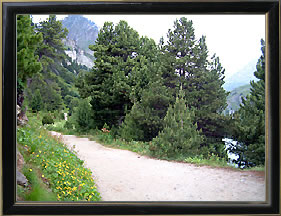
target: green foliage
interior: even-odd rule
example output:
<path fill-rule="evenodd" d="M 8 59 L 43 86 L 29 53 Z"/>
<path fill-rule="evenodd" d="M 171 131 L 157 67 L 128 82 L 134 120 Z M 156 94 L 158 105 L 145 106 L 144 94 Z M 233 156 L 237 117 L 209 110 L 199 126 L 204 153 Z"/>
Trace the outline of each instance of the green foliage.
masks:
<path fill-rule="evenodd" d="M 51 115 L 49 114 L 45 115 L 44 115 L 42 119 L 42 125 L 49 124 L 54 124 L 54 121 Z"/>
<path fill-rule="evenodd" d="M 41 21 L 38 26 L 37 24 L 36 27 L 36 31 L 37 31 L 43 35 L 43 41 L 40 45 L 40 47 L 37 51 L 40 61 L 43 65 L 43 70 L 46 72 L 52 65 L 52 63 L 61 61 L 64 57 L 65 59 L 64 46 L 62 40 L 62 39 L 66 38 L 68 31 L 65 27 L 63 30 L 61 22 L 56 20 L 56 16 L 54 15 L 50 15 L 48 19 L 45 21 Z"/>
<path fill-rule="evenodd" d="M 72 98 L 68 106 L 69 110 L 69 114 L 72 115 L 76 107 L 78 107 L 79 101 L 79 99 L 77 98 Z"/>
<path fill-rule="evenodd" d="M 23 169 L 23 173 L 26 177 L 31 187 L 31 191 L 27 192 L 26 190 L 23 194 L 23 197 L 25 201 L 57 201 L 56 196 L 53 192 L 49 190 L 43 182 L 41 178 L 41 177 L 35 167 L 31 165 L 25 165 Z"/>
<path fill-rule="evenodd" d="M 33 111 L 38 111 L 42 110 L 44 104 L 43 103 L 42 98 L 40 92 L 40 91 L 41 90 L 37 89 L 32 97 L 32 99 L 30 103 L 30 106 Z"/>
<path fill-rule="evenodd" d="M 64 46 L 62 40 L 66 38 L 67 33 L 67 29 L 63 29 L 61 22 L 56 20 L 56 15 L 50 15 L 48 20 L 40 22 L 37 26 L 35 30 L 43 36 L 43 40 L 40 44 L 35 53 L 39 56 L 39 62 L 43 65 L 43 69 L 42 74 L 32 77 L 29 82 L 29 86 L 30 90 L 26 89 L 26 92 L 30 101 L 35 90 L 39 89 L 43 100 L 45 110 L 50 111 L 58 110 L 62 109 L 64 102 L 64 98 L 68 95 L 73 97 L 78 95 L 77 90 L 74 90 L 72 85 L 74 81 L 76 76 L 71 72 L 62 66 L 62 62 L 66 57 L 64 50 Z"/>
<path fill-rule="evenodd" d="M 141 92 L 149 82 L 151 62 L 151 57 L 155 58 L 155 52 L 157 52 L 157 48 L 153 40 L 146 38 L 141 38 L 140 40 L 138 33 L 133 29 L 124 21 L 121 21 L 115 26 L 111 23 L 106 22 L 100 31 L 97 39 L 95 45 L 90 46 L 90 50 L 94 51 L 95 61 L 94 60 L 95 65 L 92 71 L 87 73 L 82 73 L 79 77 L 76 86 L 79 90 L 81 97 L 86 98 L 91 96 L 91 103 L 97 127 L 101 128 L 105 121 L 107 123 L 111 126 L 118 126 L 126 114 L 127 110 L 131 110 L 134 103 L 140 98 Z"/>
<path fill-rule="evenodd" d="M 90 129 L 93 128 L 93 121 L 92 110 L 90 105 L 87 99 L 81 99 L 78 104 L 77 110 L 76 108 L 73 117 L 75 121 L 75 128 L 78 130 L 85 131 Z"/>
<path fill-rule="evenodd" d="M 170 106 L 164 119 L 164 128 L 157 137 L 153 139 L 150 147 L 152 154 L 162 157 L 167 157 L 169 158 L 181 156 L 194 156 L 198 154 L 200 145 L 203 141 L 203 137 L 202 137 L 197 129 L 197 125 L 193 123 L 195 115 L 193 110 L 189 109 L 186 105 L 183 97 L 184 91 L 180 90 L 179 96 L 176 100 L 174 106 Z"/>
<path fill-rule="evenodd" d="M 251 89 L 250 93 L 247 97 L 242 99 L 242 103 L 239 110 L 234 115 L 234 120 L 232 130 L 233 139 L 237 141 L 237 145 L 232 145 L 230 151 L 240 156 L 236 162 L 240 167 L 250 167 L 264 165 L 265 161 L 265 44 L 263 40 L 261 40 L 261 45 L 262 55 L 259 59 L 257 63 L 256 70 L 253 74 L 258 78 L 258 82 L 252 81 L 251 84 Z"/>
<path fill-rule="evenodd" d="M 201 155 L 193 157 L 189 157 L 184 160 L 185 162 L 194 164 L 199 165 L 203 165 L 219 167 L 224 167 L 228 166 L 227 161 L 224 159 L 214 154 L 209 154 L 209 158 L 207 159 L 206 160 L 205 156 Z"/>
<path fill-rule="evenodd" d="M 199 40 L 196 40 L 192 21 L 188 21 L 186 18 L 182 18 L 174 22 L 174 28 L 169 30 L 167 35 L 168 39 L 167 44 L 162 43 L 163 60 L 165 60 L 167 67 L 162 70 L 162 75 L 165 84 L 172 92 L 174 96 L 178 93 L 178 84 L 181 84 L 183 88 L 187 105 L 190 108 L 195 107 L 195 118 L 194 120 L 197 124 L 197 129 L 202 131 L 202 135 L 206 137 L 205 142 L 201 144 L 201 148 L 208 148 L 211 152 L 223 156 L 227 153 L 224 150 L 224 143 L 222 139 L 226 133 L 224 127 L 227 120 L 222 114 L 222 112 L 226 107 L 226 100 L 227 94 L 222 86 L 224 83 L 224 70 L 219 60 L 215 55 L 208 61 L 208 51 L 206 43 L 206 37 L 202 36 Z"/>
<path fill-rule="evenodd" d="M 163 120 L 166 114 L 169 105 L 172 100 L 171 96 L 166 88 L 158 81 L 148 84 L 147 88 L 143 90 L 141 97 L 140 102 L 136 102 L 133 106 L 129 114 L 127 114 L 120 130 L 120 134 L 122 138 L 128 141 L 133 141 L 131 140 L 140 141 L 150 141 L 158 135 L 159 131 L 163 129 L 164 124 Z"/>
<path fill-rule="evenodd" d="M 34 92 L 38 90 L 40 91 L 40 93 L 44 106 L 44 110 L 55 112 L 53 111 L 62 109 L 63 101 L 61 95 L 61 90 L 57 83 L 51 80 L 51 78 L 49 79 L 45 78 L 45 80 L 41 75 L 37 75 L 32 78 L 32 82 L 29 84 L 29 88 L 26 89 L 26 94 L 29 101 L 32 101 L 33 95 Z"/>
<path fill-rule="evenodd" d="M 73 128 L 74 130 L 74 126 L 73 122 L 69 121 L 66 121 L 64 125 L 64 128 L 72 130 Z"/>
<path fill-rule="evenodd" d="M 49 183 L 50 188 L 56 195 L 56 201 L 98 201 L 101 199 L 94 182 L 91 171 L 83 166 L 84 162 L 77 157 L 74 150 L 70 151 L 66 146 L 57 139 L 49 135 L 46 130 L 40 130 L 33 125 L 30 127 L 18 128 L 17 135 L 17 142 L 21 145 L 25 147 L 28 160 L 25 162 L 31 163 L 38 169 Z M 35 170 L 30 167 L 27 171 L 29 176 L 33 177 Z M 38 189 L 38 187 L 35 187 L 35 193 L 37 197 L 42 198 Z M 32 201 L 35 197 L 31 197 Z"/>
<path fill-rule="evenodd" d="M 42 70 L 42 66 L 40 62 L 38 62 L 38 56 L 34 54 L 39 45 L 42 40 L 42 34 L 38 33 L 35 33 L 34 28 L 31 24 L 31 19 L 29 15 L 17 15 L 17 104 L 21 106 L 23 102 L 24 98 L 23 91 L 26 86 L 27 79 L 31 77 Z"/>

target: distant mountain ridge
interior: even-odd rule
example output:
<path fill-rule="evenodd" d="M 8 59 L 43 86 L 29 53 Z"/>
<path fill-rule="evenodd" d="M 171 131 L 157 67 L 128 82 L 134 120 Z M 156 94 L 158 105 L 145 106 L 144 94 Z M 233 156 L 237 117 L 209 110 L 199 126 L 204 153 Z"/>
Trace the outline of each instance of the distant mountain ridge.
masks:
<path fill-rule="evenodd" d="M 250 81 L 255 80 L 253 81 L 257 81 L 256 76 L 255 78 L 254 73 L 256 70 L 256 66 L 257 60 L 252 60 L 240 70 L 238 71 L 228 78 L 226 76 L 225 80 L 225 84 L 222 86 L 226 89 L 224 90 L 230 91 L 234 90 L 234 89 L 244 85 L 250 84 Z"/>
<path fill-rule="evenodd" d="M 250 91 L 251 85 L 249 84 L 245 84 L 247 85 L 240 86 L 232 90 L 228 96 L 227 97 L 227 102 L 228 106 L 227 106 L 226 110 L 229 114 L 229 112 L 237 111 L 239 109 L 240 105 L 242 102 L 242 97 L 245 98 L 249 93 L 250 95 Z"/>
<path fill-rule="evenodd" d="M 67 49 L 66 54 L 71 57 L 73 61 L 77 61 L 79 64 L 87 66 L 88 68 L 92 68 L 94 64 L 93 62 L 94 58 L 93 53 L 88 47 L 94 44 L 98 36 L 99 29 L 95 23 L 80 15 L 70 15 L 62 20 L 62 24 L 64 28 L 67 28 L 69 32 L 65 41 L 64 42 Z"/>

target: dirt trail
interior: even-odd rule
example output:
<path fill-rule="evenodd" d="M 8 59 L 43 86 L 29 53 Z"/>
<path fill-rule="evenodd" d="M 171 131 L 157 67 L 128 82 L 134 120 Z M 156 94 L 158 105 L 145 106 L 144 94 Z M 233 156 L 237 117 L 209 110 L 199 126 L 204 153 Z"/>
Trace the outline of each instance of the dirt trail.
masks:
<path fill-rule="evenodd" d="M 103 146 L 94 141 L 90 141 L 86 138 L 81 138 L 71 135 L 62 135 L 56 132 L 50 132 L 55 136 L 61 136 L 64 143 L 71 149 L 74 145 L 79 157 L 79 158 L 85 161 L 85 165 L 92 170 L 97 187 L 102 197 L 103 201 L 265 201 L 265 180 L 263 175 L 259 175 L 255 172 L 245 172 L 222 168 L 198 167 L 192 164 L 172 162 L 145 157 L 129 151 L 109 148 Z"/>

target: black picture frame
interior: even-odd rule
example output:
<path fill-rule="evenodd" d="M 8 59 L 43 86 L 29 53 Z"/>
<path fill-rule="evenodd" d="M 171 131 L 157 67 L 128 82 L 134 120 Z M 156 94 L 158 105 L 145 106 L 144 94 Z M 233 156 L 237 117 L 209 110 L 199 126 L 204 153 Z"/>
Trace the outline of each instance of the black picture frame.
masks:
<path fill-rule="evenodd" d="M 25 215 L 57 215 L 62 214 L 71 215 L 75 214 L 82 215 L 115 215 L 173 214 L 189 214 L 196 215 L 221 214 L 225 215 L 236 214 L 262 214 L 280 214 L 280 120 L 279 116 L 280 80 L 279 74 L 280 70 L 280 1 L 276 0 L 236 1 L 201 1 L 192 0 L 176 2 L 133 2 L 125 1 L 65 2 L 2 2 L 2 9 L 2 122 L 2 140 L 3 206 L 3 215 L 14 215 L 18 214 Z M 267 120 L 268 141 L 267 145 L 268 155 L 266 170 L 267 182 L 266 186 L 267 196 L 267 202 L 109 202 L 87 203 L 79 202 L 75 203 L 59 202 L 55 203 L 31 202 L 16 202 L 16 78 L 16 14 L 93 14 L 101 14 L 224 14 L 266 14 L 266 76 Z"/>

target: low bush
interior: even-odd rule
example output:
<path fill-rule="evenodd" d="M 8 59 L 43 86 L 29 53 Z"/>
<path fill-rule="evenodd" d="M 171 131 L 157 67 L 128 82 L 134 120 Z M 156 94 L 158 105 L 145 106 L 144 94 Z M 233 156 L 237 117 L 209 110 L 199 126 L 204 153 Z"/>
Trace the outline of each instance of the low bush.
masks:
<path fill-rule="evenodd" d="M 54 121 L 51 115 L 49 114 L 45 115 L 44 115 L 42 119 L 42 125 L 49 124 L 54 124 Z"/>
<path fill-rule="evenodd" d="M 70 121 L 66 121 L 64 125 L 65 130 L 66 129 L 71 129 L 69 130 L 74 129 L 74 124 Z"/>

